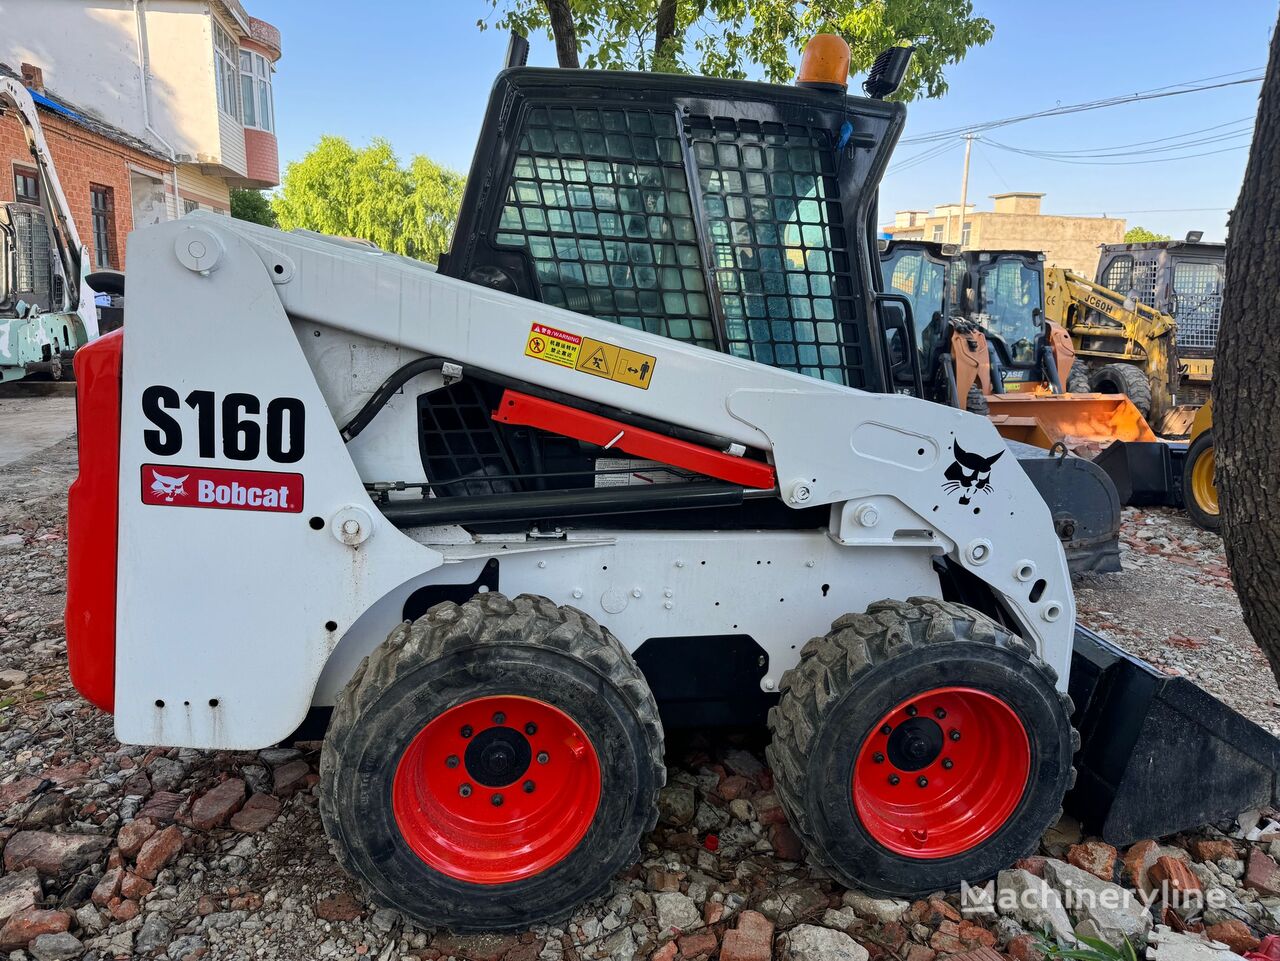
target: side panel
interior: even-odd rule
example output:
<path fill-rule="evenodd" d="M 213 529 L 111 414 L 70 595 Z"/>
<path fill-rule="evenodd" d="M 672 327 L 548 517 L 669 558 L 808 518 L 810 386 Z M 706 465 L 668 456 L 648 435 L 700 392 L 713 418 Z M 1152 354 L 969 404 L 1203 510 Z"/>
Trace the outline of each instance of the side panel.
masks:
<path fill-rule="evenodd" d="M 65 617 L 68 657 L 72 682 L 85 698 L 103 710 L 113 711 L 116 644 L 117 517 L 121 398 L 121 369 L 124 333 L 122 329 L 106 335 L 78 352 L 74 361 L 77 378 L 77 425 L 79 472 L 68 494 L 68 584 Z"/>
<path fill-rule="evenodd" d="M 336 642 L 364 610 L 403 581 L 440 564 L 440 553 L 413 542 L 383 520 L 364 490 L 261 261 L 248 245 L 228 232 L 218 237 L 183 222 L 135 232 L 130 239 L 130 264 L 147 266 L 130 273 L 129 353 L 124 358 L 119 487 L 120 532 L 115 693 L 116 733 L 123 742 L 234 748 L 268 745 L 288 735 L 305 715 L 316 679 Z M 212 269 L 205 274 L 182 267 L 176 255 L 202 243 Z M 274 509 L 220 509 L 251 501 L 252 490 L 273 491 Z M 253 476 L 259 471 L 287 478 L 276 484 Z M 358 525 L 354 535 L 343 532 L 348 521 Z"/>

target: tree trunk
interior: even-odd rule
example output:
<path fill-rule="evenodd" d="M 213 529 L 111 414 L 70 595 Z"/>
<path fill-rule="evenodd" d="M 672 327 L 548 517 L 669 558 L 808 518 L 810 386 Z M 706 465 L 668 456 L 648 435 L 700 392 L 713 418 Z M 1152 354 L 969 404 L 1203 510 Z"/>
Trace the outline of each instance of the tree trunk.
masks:
<path fill-rule="evenodd" d="M 1212 392 L 1214 400 L 1213 427 L 1216 467 L 1226 553 L 1247 626 L 1280 681 L 1280 385 L 1280 366 L 1272 339 L 1280 312 L 1280 166 L 1275 159 L 1280 155 L 1280 31 L 1273 32 L 1268 66 L 1261 91 L 1254 137 L 1240 195 L 1230 217 L 1226 257 L 1226 278 Z"/>
<path fill-rule="evenodd" d="M 665 50 L 666 45 L 675 38 L 677 7 L 678 0 L 661 0 L 656 17 L 653 64 L 655 68 L 673 66 L 674 52 Z"/>
<path fill-rule="evenodd" d="M 558 65 L 562 68 L 578 69 L 580 65 L 577 43 L 576 29 L 569 0 L 543 0 L 549 16 L 556 49 Z"/>

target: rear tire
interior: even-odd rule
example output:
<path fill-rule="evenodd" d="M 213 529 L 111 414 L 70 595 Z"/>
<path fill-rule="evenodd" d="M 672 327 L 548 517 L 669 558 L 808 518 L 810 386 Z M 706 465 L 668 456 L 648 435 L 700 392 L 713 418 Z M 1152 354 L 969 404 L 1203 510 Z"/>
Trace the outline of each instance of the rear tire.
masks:
<path fill-rule="evenodd" d="M 1212 429 L 1201 433 L 1189 447 L 1183 467 L 1182 482 L 1183 501 L 1188 514 L 1194 523 L 1202 529 L 1217 532 L 1221 530 L 1221 519 L 1215 475 L 1215 456 Z"/>
<path fill-rule="evenodd" d="M 1152 404 L 1151 386 L 1144 372 L 1135 366 L 1124 364 L 1108 364 L 1091 373 L 1090 384 L 1093 392 L 1105 394 L 1125 394 L 1142 415 L 1144 419 L 1149 416 Z"/>
<path fill-rule="evenodd" d="M 1077 359 L 1073 363 L 1068 375 L 1066 388 L 1068 393 L 1085 394 L 1092 392 L 1089 367 L 1084 360 Z"/>
<path fill-rule="evenodd" d="M 461 930 L 514 929 L 564 916 L 638 858 L 640 837 L 657 823 L 657 795 L 665 780 L 662 731 L 654 698 L 629 653 L 589 616 L 539 597 L 483 593 L 460 605 L 442 602 L 412 624 L 404 623 L 363 662 L 337 701 L 322 753 L 320 810 L 338 860 L 382 904 L 392 906 L 423 924 Z"/>
<path fill-rule="evenodd" d="M 1056 673 L 1015 636 L 985 616 L 964 606 L 928 598 L 878 601 L 863 614 L 846 615 L 835 622 L 830 633 L 805 645 L 800 664 L 782 677 L 780 703 L 769 712 L 773 739 L 767 750 L 781 802 L 812 860 L 846 884 L 888 895 L 912 897 L 984 879 L 1035 850 L 1045 830 L 1060 816 L 1062 796 L 1074 781 L 1072 759 L 1080 740 L 1070 724 L 1071 700 L 1055 688 Z"/>

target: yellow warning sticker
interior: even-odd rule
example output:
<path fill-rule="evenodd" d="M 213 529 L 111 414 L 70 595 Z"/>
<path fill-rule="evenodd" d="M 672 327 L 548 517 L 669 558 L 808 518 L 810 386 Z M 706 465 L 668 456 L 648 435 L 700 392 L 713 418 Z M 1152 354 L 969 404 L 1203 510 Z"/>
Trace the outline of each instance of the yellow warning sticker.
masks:
<path fill-rule="evenodd" d="M 526 344 L 525 355 L 605 379 L 647 390 L 656 364 L 656 357 L 536 323 L 531 328 Z"/>
<path fill-rule="evenodd" d="M 571 368 L 575 367 L 583 338 L 578 335 L 562 331 L 548 326 L 534 323 L 531 328 L 526 344 L 525 354 L 531 357 Z"/>

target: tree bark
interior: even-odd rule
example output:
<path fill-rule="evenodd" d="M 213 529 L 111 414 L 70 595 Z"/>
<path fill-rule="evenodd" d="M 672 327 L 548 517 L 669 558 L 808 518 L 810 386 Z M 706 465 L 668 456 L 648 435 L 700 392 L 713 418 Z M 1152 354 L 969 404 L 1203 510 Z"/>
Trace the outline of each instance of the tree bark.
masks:
<path fill-rule="evenodd" d="M 656 16 L 654 50 L 654 65 L 662 64 L 666 45 L 675 38 L 677 8 L 678 0 L 661 0 Z"/>
<path fill-rule="evenodd" d="M 1280 363 L 1273 345 L 1276 320 L 1280 315 L 1280 163 L 1280 27 L 1273 33 L 1268 65 L 1261 91 L 1253 141 L 1241 191 L 1230 218 L 1226 255 L 1226 279 L 1212 390 L 1215 458 L 1226 553 L 1247 626 L 1280 681 L 1280 393 Z"/>
<path fill-rule="evenodd" d="M 543 0 L 549 16 L 556 49 L 558 65 L 562 68 L 578 69 L 580 66 L 575 25 L 569 0 Z"/>

